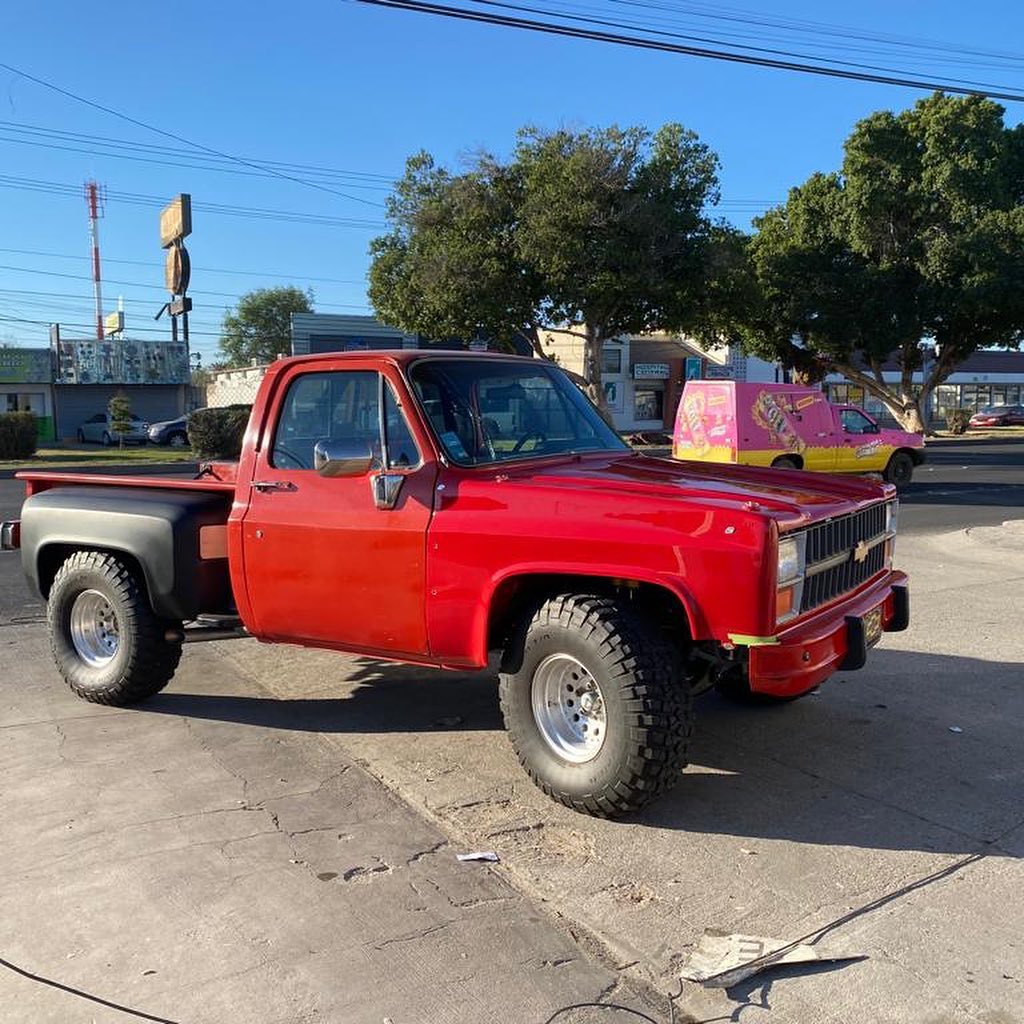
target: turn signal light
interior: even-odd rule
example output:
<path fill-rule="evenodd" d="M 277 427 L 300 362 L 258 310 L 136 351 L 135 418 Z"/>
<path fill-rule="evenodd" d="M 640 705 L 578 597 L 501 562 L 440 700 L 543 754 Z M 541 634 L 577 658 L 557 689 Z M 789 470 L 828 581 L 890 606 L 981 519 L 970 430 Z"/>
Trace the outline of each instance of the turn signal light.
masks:
<path fill-rule="evenodd" d="M 777 590 L 776 603 L 776 620 L 780 621 L 789 617 L 793 614 L 796 587 L 792 586 Z"/>

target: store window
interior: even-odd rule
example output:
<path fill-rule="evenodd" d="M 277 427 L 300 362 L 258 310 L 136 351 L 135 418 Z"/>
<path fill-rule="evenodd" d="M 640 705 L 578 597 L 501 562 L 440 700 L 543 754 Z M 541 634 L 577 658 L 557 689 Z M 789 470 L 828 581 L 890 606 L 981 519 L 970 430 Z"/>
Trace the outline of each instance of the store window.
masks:
<path fill-rule="evenodd" d="M 602 373 L 607 374 L 620 374 L 622 371 L 622 348 L 618 346 L 605 345 L 602 350 Z"/>
<path fill-rule="evenodd" d="M 38 415 L 43 415 L 43 398 L 42 394 L 24 393 L 6 393 L 4 409 L 7 412 L 32 412 Z"/>
<path fill-rule="evenodd" d="M 645 387 L 636 389 L 634 399 L 634 420 L 652 420 L 663 421 L 664 399 L 664 388 Z"/>

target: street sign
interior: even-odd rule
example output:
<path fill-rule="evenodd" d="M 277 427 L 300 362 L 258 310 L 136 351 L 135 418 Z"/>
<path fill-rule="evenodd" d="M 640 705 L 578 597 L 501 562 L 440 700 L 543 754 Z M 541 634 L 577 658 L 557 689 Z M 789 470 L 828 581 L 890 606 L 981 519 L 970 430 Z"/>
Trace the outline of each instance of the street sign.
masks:
<path fill-rule="evenodd" d="M 192 228 L 191 219 L 191 194 L 180 194 L 160 212 L 160 229 L 161 247 L 166 248 L 180 241 L 191 233 Z"/>
<path fill-rule="evenodd" d="M 182 245 L 174 244 L 168 249 L 165 264 L 165 286 L 172 295 L 183 295 L 187 290 L 190 279 L 190 259 L 187 251 Z"/>

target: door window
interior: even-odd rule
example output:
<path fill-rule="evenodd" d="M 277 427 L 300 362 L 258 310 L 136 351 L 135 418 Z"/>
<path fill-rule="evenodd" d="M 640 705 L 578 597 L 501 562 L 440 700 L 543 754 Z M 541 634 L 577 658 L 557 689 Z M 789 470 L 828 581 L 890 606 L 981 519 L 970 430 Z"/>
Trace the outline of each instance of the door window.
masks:
<path fill-rule="evenodd" d="M 843 409 L 841 415 L 841 420 L 844 431 L 850 434 L 872 434 L 877 432 L 876 424 L 861 413 L 855 410 L 849 409 Z"/>
<path fill-rule="evenodd" d="M 314 469 L 314 448 L 320 441 L 348 445 L 355 449 L 363 447 L 379 460 L 383 451 L 380 409 L 380 375 L 372 371 L 337 371 L 302 374 L 291 382 L 281 407 L 269 462 L 276 468 Z M 384 421 L 388 455 L 388 468 L 405 468 L 420 464 L 420 454 L 389 384 L 385 382 Z"/>

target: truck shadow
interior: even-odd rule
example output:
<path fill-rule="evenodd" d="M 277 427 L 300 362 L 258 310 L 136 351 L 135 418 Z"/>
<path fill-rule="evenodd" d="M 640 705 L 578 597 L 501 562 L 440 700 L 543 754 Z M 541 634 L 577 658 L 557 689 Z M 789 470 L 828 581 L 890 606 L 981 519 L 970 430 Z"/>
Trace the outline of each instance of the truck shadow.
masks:
<path fill-rule="evenodd" d="M 1024 720 L 1024 688 L 1019 685 L 1024 666 L 952 656 L 878 649 L 866 670 L 834 677 L 816 694 L 788 704 L 760 707 L 737 706 L 713 693 L 698 698 L 690 765 L 674 789 L 622 824 L 696 834 L 706 833 L 856 847 L 967 853 L 995 840 L 1000 854 L 1024 855 L 1024 768 L 1020 756 L 1019 722 Z M 366 660 L 348 677 L 342 697 L 285 699 L 165 692 L 138 710 L 281 729 L 335 734 L 498 730 L 502 728 L 493 675 L 445 673 Z"/>

